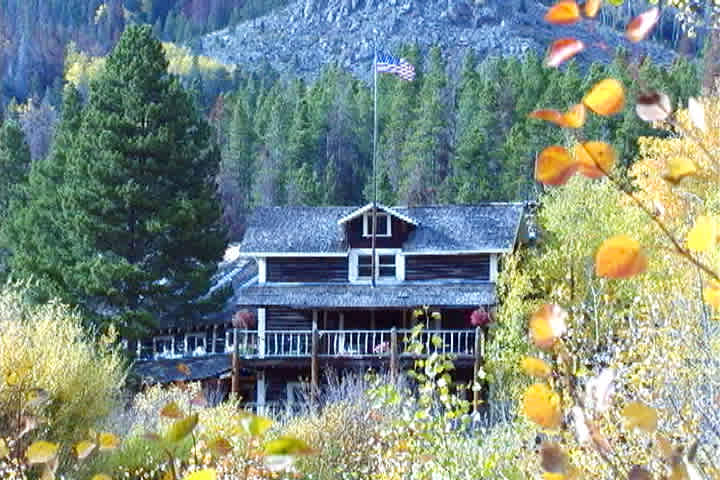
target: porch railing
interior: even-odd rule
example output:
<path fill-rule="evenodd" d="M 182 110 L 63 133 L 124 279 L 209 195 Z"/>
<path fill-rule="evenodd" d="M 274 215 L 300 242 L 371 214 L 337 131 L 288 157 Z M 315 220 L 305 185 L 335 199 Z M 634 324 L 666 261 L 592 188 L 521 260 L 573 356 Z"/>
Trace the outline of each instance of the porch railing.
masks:
<path fill-rule="evenodd" d="M 231 330 L 227 332 L 225 350 L 228 354 L 234 350 L 234 342 L 238 341 L 238 348 L 241 358 L 312 357 L 313 330 L 270 330 L 259 333 L 254 330 Z M 317 356 L 322 357 L 376 357 L 391 356 L 392 330 L 317 330 Z M 398 355 L 403 356 L 437 354 L 450 354 L 460 357 L 471 357 L 475 355 L 476 330 L 424 330 L 416 337 L 415 342 L 423 347 L 420 352 L 409 348 L 412 330 L 396 330 Z"/>

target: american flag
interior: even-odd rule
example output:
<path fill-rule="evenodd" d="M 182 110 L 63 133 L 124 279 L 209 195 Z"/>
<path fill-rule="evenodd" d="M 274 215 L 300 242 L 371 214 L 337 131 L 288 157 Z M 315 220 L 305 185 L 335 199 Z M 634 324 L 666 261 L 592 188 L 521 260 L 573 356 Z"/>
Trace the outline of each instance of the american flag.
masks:
<path fill-rule="evenodd" d="M 376 68 L 378 73 L 389 73 L 394 74 L 405 80 L 410 81 L 414 80 L 415 76 L 415 70 L 412 64 L 411 64 L 402 58 L 398 58 L 388 54 L 378 53 L 376 60 Z"/>

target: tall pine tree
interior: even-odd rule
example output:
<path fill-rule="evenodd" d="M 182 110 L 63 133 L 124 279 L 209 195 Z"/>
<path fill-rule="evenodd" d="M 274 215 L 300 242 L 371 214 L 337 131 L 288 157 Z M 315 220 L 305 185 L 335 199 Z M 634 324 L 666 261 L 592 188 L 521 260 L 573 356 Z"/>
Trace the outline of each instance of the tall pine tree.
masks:
<path fill-rule="evenodd" d="M 82 112 L 80 126 L 72 136 L 67 149 L 64 181 L 60 189 L 62 208 L 48 215 L 58 224 L 63 243 L 73 247 L 59 257 L 54 268 L 64 270 L 61 274 L 66 297 L 100 323 L 112 322 L 127 334 L 139 333 L 167 315 L 189 317 L 201 307 L 195 302 L 206 292 L 225 244 L 225 233 L 220 224 L 220 208 L 216 198 L 214 181 L 220 158 L 217 148 L 212 144 L 210 129 L 176 79 L 167 74 L 167 63 L 160 42 L 153 37 L 150 26 L 128 27 L 108 59 L 105 70 L 91 86 L 89 103 Z"/>

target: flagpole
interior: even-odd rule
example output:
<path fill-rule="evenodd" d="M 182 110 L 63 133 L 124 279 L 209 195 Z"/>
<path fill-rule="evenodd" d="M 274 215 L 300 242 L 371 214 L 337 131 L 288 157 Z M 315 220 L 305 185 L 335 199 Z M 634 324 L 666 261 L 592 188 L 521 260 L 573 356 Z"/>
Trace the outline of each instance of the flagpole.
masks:
<path fill-rule="evenodd" d="M 376 241 L 377 219 L 377 180 L 376 176 L 377 170 L 377 132 L 378 128 L 377 113 L 377 31 L 374 29 L 374 52 L 373 67 L 374 89 L 374 103 L 373 134 L 373 207 L 371 246 L 372 247 L 371 260 L 371 285 L 374 289 L 376 281 Z"/>

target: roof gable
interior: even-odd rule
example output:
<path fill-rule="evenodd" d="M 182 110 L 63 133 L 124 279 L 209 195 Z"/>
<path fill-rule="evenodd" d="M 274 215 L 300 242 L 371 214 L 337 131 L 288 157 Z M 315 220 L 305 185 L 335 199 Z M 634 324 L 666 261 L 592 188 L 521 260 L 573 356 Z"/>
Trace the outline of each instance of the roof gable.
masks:
<path fill-rule="evenodd" d="M 407 223 L 417 226 L 418 222 L 412 218 L 390 207 L 377 203 L 377 209 L 397 218 Z M 337 224 L 342 225 L 366 213 L 371 211 L 373 207 L 373 203 L 372 202 L 352 212 L 338 220 Z"/>

